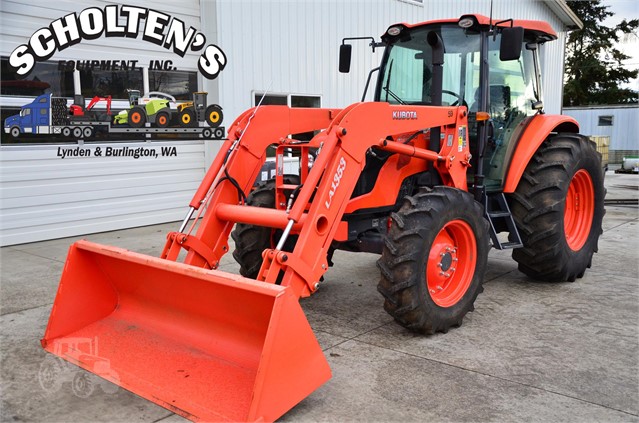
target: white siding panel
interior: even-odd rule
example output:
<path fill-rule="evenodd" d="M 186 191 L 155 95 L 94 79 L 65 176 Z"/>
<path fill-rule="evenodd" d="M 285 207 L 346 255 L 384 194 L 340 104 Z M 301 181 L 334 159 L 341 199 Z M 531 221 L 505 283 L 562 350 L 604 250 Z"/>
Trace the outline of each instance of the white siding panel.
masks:
<path fill-rule="evenodd" d="M 580 126 L 580 132 L 585 135 L 596 135 L 610 136 L 609 150 L 639 150 L 639 139 L 636 134 L 639 134 L 639 107 L 635 106 L 591 106 L 593 107 L 575 108 L 564 108 L 564 114 L 571 116 L 579 122 Z M 613 126 L 599 126 L 599 116 L 613 116 Z"/>
<path fill-rule="evenodd" d="M 362 1 L 332 0 L 304 1 L 220 0 L 217 4 L 218 43 L 225 51 L 230 52 L 228 65 L 219 77 L 220 100 L 230 121 L 252 105 L 251 92 L 269 90 L 276 93 L 292 93 L 322 95 L 323 107 L 342 107 L 360 100 L 369 70 L 377 66 L 382 56 L 381 48 L 372 55 L 367 41 L 354 41 L 351 73 L 344 75 L 337 72 L 338 49 L 343 37 L 372 36 L 376 39 L 393 23 L 402 22 L 412 23 L 441 18 L 455 18 L 467 13 L 490 14 L 490 0 L 425 0 L 423 5 L 401 0 L 384 0 Z M 524 1 L 494 0 L 493 15 L 496 19 L 511 18 L 545 20 L 559 33 L 559 40 L 544 46 L 544 87 L 546 112 L 559 113 L 561 109 L 564 34 L 562 23 L 543 1 L 533 0 Z M 243 24 L 238 29 L 238 21 Z"/>
<path fill-rule="evenodd" d="M 142 158 L 138 159 L 109 157 L 65 158 L 56 157 L 58 145 L 0 145 L 0 246 L 173 221 L 183 218 L 187 206 L 205 171 L 205 144 L 201 141 L 180 141 L 176 142 L 143 142 L 100 144 L 103 149 L 107 146 L 122 147 L 148 147 L 177 146 L 178 157 Z M 89 7 L 103 8 L 114 1 L 88 0 L 80 3 L 74 0 L 34 0 L 28 1 L 0 0 L 0 53 L 7 57 L 18 45 L 26 43 L 33 32 L 56 19 Z M 196 71 L 199 52 L 190 51 L 182 58 L 163 48 L 142 40 L 140 33 L 136 39 L 102 37 L 96 40 L 84 41 L 55 54 L 50 60 L 138 60 L 138 66 L 148 66 L 150 60 L 171 60 L 179 70 Z M 127 0 L 124 4 L 154 9 L 178 18 L 198 30 L 202 30 L 199 0 L 174 1 L 158 0 L 151 3 L 141 0 Z M 1 107 L 25 105 L 33 99 L 2 97 L 0 102 Z M 119 103 L 113 105 L 115 111 L 125 106 Z M 95 149 L 99 144 L 86 144 L 88 148 Z"/>
<path fill-rule="evenodd" d="M 193 193 L 197 188 L 204 174 L 204 155 L 202 143 L 176 142 L 137 143 L 117 144 L 117 147 L 138 147 L 155 148 L 159 153 L 161 147 L 176 146 L 177 157 L 142 158 L 88 157 L 63 159 L 57 156 L 57 146 L 3 146 L 0 155 L 2 184 L 0 188 L 0 244 L 8 245 L 45 239 L 173 221 L 182 218 Z M 104 148 L 112 144 L 93 144 L 85 147 L 95 151 L 96 147 Z"/>

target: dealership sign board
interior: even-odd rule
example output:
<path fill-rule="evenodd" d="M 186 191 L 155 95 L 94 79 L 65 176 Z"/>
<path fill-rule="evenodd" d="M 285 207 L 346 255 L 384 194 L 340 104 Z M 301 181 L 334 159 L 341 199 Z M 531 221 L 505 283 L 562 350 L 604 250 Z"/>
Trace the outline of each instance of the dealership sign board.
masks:
<path fill-rule="evenodd" d="M 93 7 L 85 9 L 79 13 L 72 13 L 51 22 L 49 26 L 38 29 L 30 37 L 28 43 L 21 45 L 14 49 L 9 58 L 9 66 L 20 77 L 26 77 L 34 68 L 36 63 L 48 60 L 56 53 L 85 40 L 92 40 L 101 37 L 124 37 L 136 39 L 141 35 L 142 40 L 162 47 L 182 57 L 190 50 L 195 52 L 202 51 L 198 61 L 198 68 L 202 75 L 208 79 L 215 79 L 226 65 L 227 59 L 223 51 L 217 46 L 213 44 L 206 45 L 206 36 L 191 26 L 188 29 L 182 20 L 152 9 L 128 5 L 108 5 L 103 8 Z"/>

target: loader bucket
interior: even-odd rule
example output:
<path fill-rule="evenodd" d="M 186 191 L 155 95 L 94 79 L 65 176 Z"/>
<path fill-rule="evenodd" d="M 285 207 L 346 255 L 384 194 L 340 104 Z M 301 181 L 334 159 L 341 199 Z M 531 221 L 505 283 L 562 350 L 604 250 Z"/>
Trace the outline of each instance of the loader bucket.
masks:
<path fill-rule="evenodd" d="M 191 420 L 200 421 L 273 421 L 285 413 L 331 377 L 329 366 L 295 296 L 289 288 L 260 282 L 224 272 L 208 270 L 84 241 L 79 241 L 71 246 L 42 344 L 46 350 Z M 92 339 L 92 343 L 81 343 L 81 339 Z"/>

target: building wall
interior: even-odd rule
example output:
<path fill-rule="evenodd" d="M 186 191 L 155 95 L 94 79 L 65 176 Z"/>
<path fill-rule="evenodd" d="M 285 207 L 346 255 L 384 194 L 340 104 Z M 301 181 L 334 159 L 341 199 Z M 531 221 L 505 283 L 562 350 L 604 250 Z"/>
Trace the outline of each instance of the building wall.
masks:
<path fill-rule="evenodd" d="M 57 158 L 57 145 L 0 145 L 0 245 L 8 245 L 165 222 L 183 219 L 189 202 L 205 171 L 205 143 L 201 141 L 135 141 L 117 143 L 117 147 L 177 147 L 177 157 L 151 158 Z M 25 43 L 37 29 L 48 26 L 55 19 L 93 6 L 103 9 L 111 1 L 87 0 L 81 3 L 70 0 L 32 0 L 28 2 L 0 0 L 0 54 L 7 56 L 19 45 Z M 85 41 L 56 53 L 51 60 L 82 60 L 93 59 L 110 60 L 137 59 L 142 66 L 155 59 L 172 60 L 177 69 L 196 72 L 199 53 L 189 52 L 183 58 L 143 40 L 139 34 L 137 39 L 101 37 L 95 40 Z M 173 1 L 157 0 L 151 5 L 147 1 L 127 0 L 125 4 L 153 8 L 179 18 L 196 29 L 200 29 L 200 2 L 196 0 Z M 30 102 L 34 98 L 1 96 L 0 107 L 20 106 Z M 91 148 L 108 146 L 105 144 L 90 144 Z M 127 102 L 118 102 L 119 106 L 126 106 Z"/>
<path fill-rule="evenodd" d="M 631 106 L 595 106 L 579 108 L 575 107 L 564 108 L 564 114 L 571 116 L 577 120 L 580 124 L 580 130 L 582 134 L 594 136 L 610 136 L 609 155 L 609 159 L 610 163 L 621 163 L 624 156 L 639 156 L 639 106 L 633 105 Z M 600 125 L 600 117 L 604 117 L 604 122 L 610 121 L 605 117 L 612 117 L 612 126 Z"/>
<path fill-rule="evenodd" d="M 203 32 L 228 55 L 228 65 L 216 80 L 201 80 L 201 88 L 210 93 L 209 100 L 223 105 L 226 127 L 243 111 L 252 106 L 255 92 L 320 96 L 323 107 L 343 107 L 360 99 L 369 70 L 377 66 L 382 56 L 382 49 L 372 53 L 366 41 L 354 42 L 351 74 L 337 73 L 338 47 L 343 37 L 372 36 L 378 39 L 388 26 L 397 22 L 418 22 L 431 19 L 457 17 L 465 13 L 490 14 L 491 0 L 426 0 L 422 3 L 409 0 L 189 0 L 182 1 L 158 0 L 151 5 L 143 0 L 128 0 L 121 3 L 153 8 L 179 18 Z M 55 156 L 56 146 L 0 146 L 0 246 L 182 219 L 185 206 L 219 147 L 221 142 L 162 143 L 178 146 L 178 159 L 112 160 L 89 158 L 60 159 Z M 33 32 L 59 17 L 93 6 L 101 8 L 113 2 L 90 0 L 81 3 L 71 0 L 21 2 L 17 0 L 0 0 L 0 54 L 7 57 L 17 45 L 24 43 Z M 563 69 L 563 26 L 543 0 L 493 0 L 493 15 L 496 19 L 509 18 L 547 20 L 559 34 L 559 40 L 543 47 L 545 105 L 548 113 L 559 113 L 561 106 L 561 77 Z M 142 63 L 161 58 L 171 59 L 180 70 L 196 70 L 197 53 L 189 52 L 183 59 L 147 42 L 102 38 L 86 41 L 56 53 L 52 60 L 137 58 Z M 0 107 L 27 104 L 32 99 L 0 97 Z M 155 141 L 127 143 L 120 146 L 155 145 Z"/>
<path fill-rule="evenodd" d="M 343 37 L 372 36 L 379 40 L 380 35 L 393 23 L 402 22 L 414 23 L 432 19 L 458 17 L 466 13 L 490 14 L 490 0 L 429 0 L 423 4 L 402 0 L 347 1 L 343 0 L 303 1 L 278 1 L 238 0 L 217 2 L 217 22 L 219 45 L 232 53 L 227 67 L 219 78 L 220 97 L 228 116 L 236 116 L 253 105 L 251 92 L 293 93 L 315 95 L 322 95 L 322 107 L 343 107 L 361 99 L 368 71 L 377 66 L 382 56 L 382 48 L 372 54 L 367 41 L 354 42 L 351 72 L 347 74 L 338 73 L 338 49 Z M 561 98 L 565 33 L 561 22 L 543 1 L 514 1 L 494 0 L 493 17 L 498 18 L 536 19 L 548 21 L 559 34 L 559 39 L 542 47 L 543 75 L 546 112 L 559 113 L 561 109 Z"/>

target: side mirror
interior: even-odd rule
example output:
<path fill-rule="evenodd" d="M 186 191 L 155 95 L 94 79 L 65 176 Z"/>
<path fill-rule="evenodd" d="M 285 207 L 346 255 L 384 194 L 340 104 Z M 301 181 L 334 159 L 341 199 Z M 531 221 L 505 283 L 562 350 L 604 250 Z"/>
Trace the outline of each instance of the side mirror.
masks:
<path fill-rule="evenodd" d="M 509 27 L 507 28 L 503 28 L 501 33 L 500 54 L 500 61 L 510 61 L 520 59 L 524 36 L 524 27 Z"/>
<path fill-rule="evenodd" d="M 352 52 L 352 45 L 348 44 L 341 44 L 339 52 L 339 73 L 350 73 L 350 68 Z"/>

